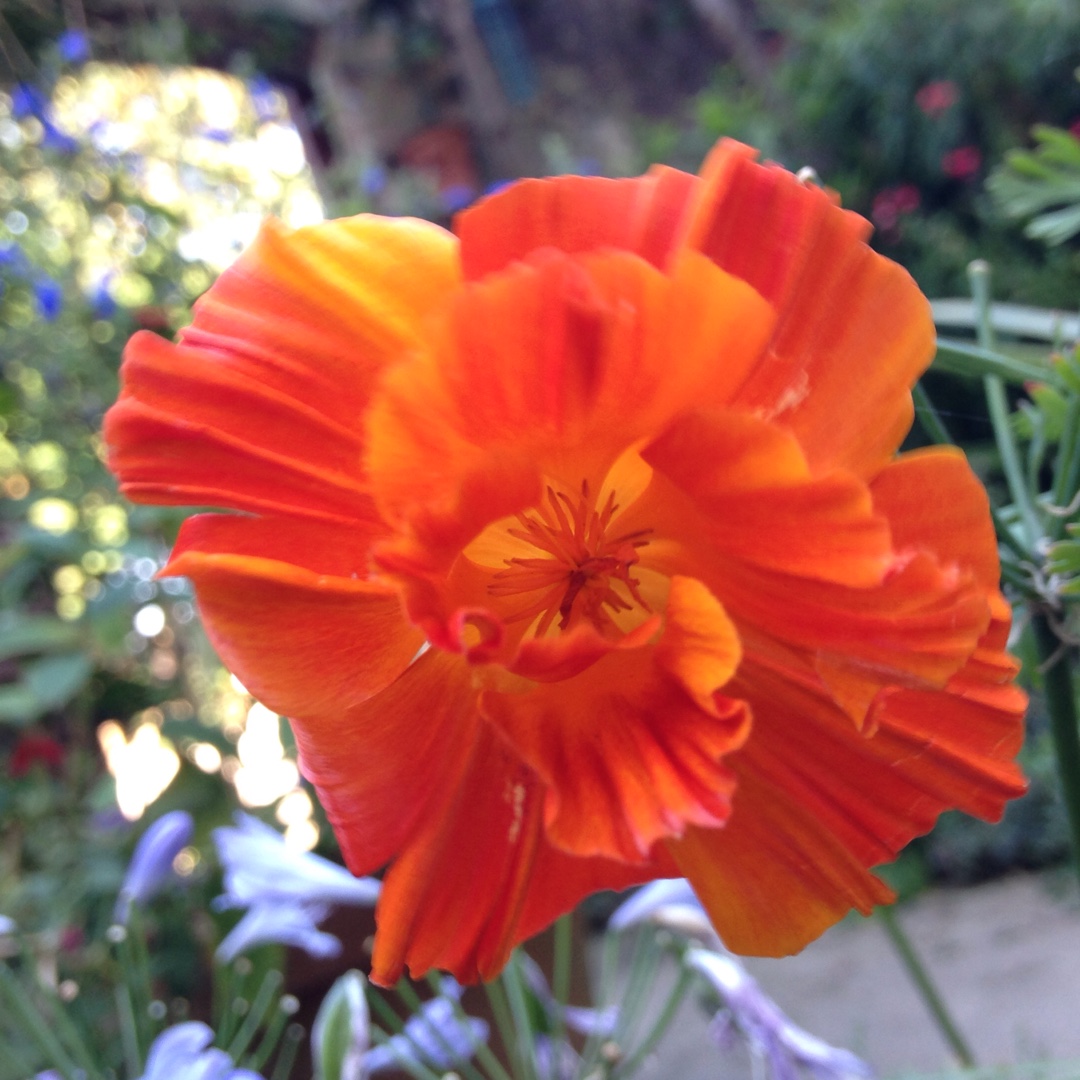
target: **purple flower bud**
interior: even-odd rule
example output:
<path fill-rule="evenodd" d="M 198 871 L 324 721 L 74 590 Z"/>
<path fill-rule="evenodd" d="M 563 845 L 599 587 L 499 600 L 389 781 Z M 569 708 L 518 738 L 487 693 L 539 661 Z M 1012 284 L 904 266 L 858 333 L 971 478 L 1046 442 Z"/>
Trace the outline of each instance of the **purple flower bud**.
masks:
<path fill-rule="evenodd" d="M 149 1050 L 145 1070 L 140 1080 L 262 1080 L 249 1070 L 237 1069 L 228 1054 L 223 1050 L 209 1046 L 215 1035 L 206 1024 L 196 1021 L 178 1024 L 162 1032 L 154 1041 Z"/>
<path fill-rule="evenodd" d="M 864 1080 L 874 1075 L 868 1064 L 849 1051 L 834 1047 L 794 1024 L 765 993 L 734 957 L 727 953 L 692 947 L 683 957 L 687 966 L 703 975 L 725 1004 L 729 1015 L 719 1014 L 722 1037 L 732 1025 L 741 1033 L 753 1053 L 768 1063 L 775 1080 L 797 1080 L 799 1067 L 808 1070 L 819 1080 Z"/>
<path fill-rule="evenodd" d="M 181 850 L 190 843 L 194 830 L 193 817 L 185 811 L 178 810 L 164 814 L 149 827 L 137 843 L 123 882 L 114 912 L 114 920 L 121 925 L 127 924 L 132 906 L 142 907 L 167 883 L 174 878 L 173 862 Z"/>
<path fill-rule="evenodd" d="M 54 321 L 59 315 L 63 306 L 63 290 L 61 285 L 50 277 L 42 277 L 33 286 L 36 308 L 39 315 L 48 322 Z"/>
<path fill-rule="evenodd" d="M 213 836 L 224 871 L 225 894 L 213 902 L 217 910 L 274 902 L 336 904 L 371 906 L 377 901 L 381 885 L 375 878 L 355 878 L 346 868 L 309 852 L 293 851 L 286 846 L 282 834 L 250 815 L 239 813 L 235 816 L 236 826 L 215 829 Z"/>
<path fill-rule="evenodd" d="M 88 38 L 84 32 L 77 30 L 67 30 L 57 40 L 56 44 L 60 56 L 63 61 L 70 64 L 81 64 L 90 58 L 90 48 Z"/>
<path fill-rule="evenodd" d="M 249 908 L 241 920 L 220 943 L 214 955 L 219 963 L 228 964 L 240 954 L 259 945 L 272 944 L 286 945 L 302 949 L 315 958 L 324 959 L 339 955 L 342 947 L 338 937 L 318 929 L 318 924 L 329 914 L 329 906 L 317 903 L 300 903 L 284 899 L 258 903 Z"/>
<path fill-rule="evenodd" d="M 364 1066 L 368 1074 L 407 1067 L 404 1063 L 424 1066 L 442 1072 L 470 1059 L 479 1045 L 486 1042 L 489 1036 L 489 1026 L 483 1019 L 460 1016 L 455 1003 L 460 998 L 461 988 L 452 978 L 444 978 L 442 985 L 442 994 L 424 1003 L 418 1012 L 407 1020 L 401 1033 L 392 1036 L 387 1042 L 368 1051 L 364 1056 Z"/>

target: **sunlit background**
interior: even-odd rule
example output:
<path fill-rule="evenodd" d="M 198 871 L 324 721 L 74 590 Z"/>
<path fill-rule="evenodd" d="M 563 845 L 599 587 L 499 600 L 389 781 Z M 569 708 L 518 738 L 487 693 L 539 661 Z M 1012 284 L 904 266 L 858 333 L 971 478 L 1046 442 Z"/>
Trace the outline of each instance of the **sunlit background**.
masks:
<path fill-rule="evenodd" d="M 69 445 L 43 437 L 51 402 L 78 409 L 79 385 L 49 385 L 48 368 L 33 362 L 33 341 L 43 325 L 54 331 L 46 346 L 118 348 L 116 311 L 128 312 L 134 325 L 168 332 L 185 321 L 190 304 L 253 238 L 267 212 L 295 228 L 322 219 L 322 207 L 283 95 L 268 84 L 258 89 L 221 72 L 191 68 L 165 69 L 90 63 L 57 79 L 50 104 L 29 113 L 16 94 L 0 94 L 0 145 L 17 168 L 0 175 L 0 260 L 10 266 L 24 259 L 34 269 L 4 289 L 2 313 L 9 331 L 23 332 L 23 348 L 5 349 L 4 374 L 30 404 L 42 405 L 40 419 L 32 410 L 13 427 L 0 417 L 0 483 L 9 500 L 26 503 L 25 520 L 54 555 L 71 554 L 49 570 L 56 620 L 79 628 L 134 611 L 126 628 L 109 625 L 113 669 L 181 694 L 128 715 L 106 716 L 96 727 L 98 745 L 115 784 L 115 800 L 125 818 L 136 821 L 175 782 L 183 760 L 206 775 L 221 774 L 243 807 L 273 807 L 291 846 L 310 850 L 320 841 L 311 799 L 302 787 L 294 753 L 282 742 L 282 720 L 250 696 L 201 643 L 190 590 L 184 580 L 158 577 L 166 550 L 130 524 L 128 509 L 98 477 L 91 487 L 71 456 L 103 454 L 98 435 L 88 427 Z M 53 686 L 40 705 L 51 706 L 67 685 L 75 698 L 90 666 L 81 652 L 64 652 L 62 631 L 58 648 L 38 658 L 37 683 Z M 177 738 L 166 733 L 171 724 L 194 721 L 217 736 L 215 742 L 193 735 Z"/>

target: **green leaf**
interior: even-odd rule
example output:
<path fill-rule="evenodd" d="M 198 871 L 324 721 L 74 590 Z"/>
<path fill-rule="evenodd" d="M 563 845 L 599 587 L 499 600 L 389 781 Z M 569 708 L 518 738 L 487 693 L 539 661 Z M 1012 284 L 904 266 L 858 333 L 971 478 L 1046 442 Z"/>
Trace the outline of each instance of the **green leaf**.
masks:
<path fill-rule="evenodd" d="M 84 686 L 93 672 L 94 664 L 90 657 L 80 651 L 60 655 L 43 657 L 30 661 L 24 665 L 21 680 L 35 696 L 44 712 L 59 708 L 68 703 Z"/>
<path fill-rule="evenodd" d="M 22 726 L 30 723 L 42 714 L 43 710 L 39 701 L 31 689 L 23 683 L 17 682 L 0 686 L 0 722 Z"/>
<path fill-rule="evenodd" d="M 71 649 L 77 645 L 80 639 L 80 631 L 73 625 L 51 616 L 12 613 L 0 620 L 0 660 L 31 654 L 45 653 Z"/>
<path fill-rule="evenodd" d="M 997 375 L 1005 381 L 1022 384 L 1030 381 L 1047 382 L 1056 380 L 1052 369 L 1027 362 L 997 351 L 986 349 L 970 343 L 938 337 L 937 342 L 937 352 L 932 365 L 937 369 L 967 376 Z"/>

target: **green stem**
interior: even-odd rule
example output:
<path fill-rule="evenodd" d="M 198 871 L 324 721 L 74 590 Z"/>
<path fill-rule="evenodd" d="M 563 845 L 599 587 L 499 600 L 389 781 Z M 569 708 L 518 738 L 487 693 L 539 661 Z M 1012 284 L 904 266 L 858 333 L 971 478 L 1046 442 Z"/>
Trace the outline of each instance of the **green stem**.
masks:
<path fill-rule="evenodd" d="M 923 428 L 932 441 L 941 445 L 953 445 L 955 442 L 939 412 L 933 404 L 922 382 L 920 381 L 913 386 L 912 393 L 916 413 Z"/>
<path fill-rule="evenodd" d="M 1004 383 L 999 374 L 986 374 L 983 379 L 989 414 L 1007 485 L 1013 502 L 1017 508 L 1026 533 L 1027 547 L 1035 550 L 1045 535 L 1027 484 L 1018 448 L 1009 419 L 1009 407 Z M 982 260 L 975 260 L 968 266 L 968 275 L 977 316 L 976 328 L 978 343 L 984 349 L 994 349 L 994 337 L 990 308 L 991 302 L 990 265 Z"/>
<path fill-rule="evenodd" d="M 280 999 L 272 1017 L 264 1032 L 259 1044 L 249 1056 L 243 1066 L 258 1074 L 268 1060 L 282 1035 L 289 1018 L 296 1010 L 295 999 L 287 996 Z M 291 1007 L 286 1005 L 286 1001 L 291 1001 Z"/>
<path fill-rule="evenodd" d="M 66 1080 L 72 1080 L 78 1072 L 78 1067 L 51 1030 L 43 1018 L 30 1002 L 26 992 L 5 964 L 0 963 L 0 994 L 10 1015 L 18 1018 L 24 1031 L 36 1044 L 38 1048 L 61 1073 Z"/>
<path fill-rule="evenodd" d="M 500 979 L 505 991 L 512 1018 L 517 1057 L 520 1064 L 522 1080 L 537 1080 L 534 1055 L 535 1037 L 525 990 L 525 981 L 521 971 L 519 954 L 515 951 L 511 956 Z"/>
<path fill-rule="evenodd" d="M 286 1028 L 280 1051 L 276 1060 L 274 1070 L 268 1080 L 287 1080 L 291 1071 L 300 1045 L 304 1038 L 305 1030 L 301 1024 L 293 1023 Z"/>
<path fill-rule="evenodd" d="M 669 1027 L 693 982 L 693 974 L 685 968 L 681 968 L 677 981 L 659 1013 L 655 1022 L 641 1043 L 625 1061 L 619 1063 L 614 1071 L 613 1076 L 631 1076 L 646 1057 L 650 1054 Z"/>
<path fill-rule="evenodd" d="M 256 1034 L 266 1015 L 271 1008 L 284 980 L 280 971 L 273 969 L 266 973 L 249 1010 L 235 1036 L 228 1045 L 227 1052 L 235 1063 L 247 1049 Z"/>
<path fill-rule="evenodd" d="M 1062 642 L 1053 629 L 1044 611 L 1034 611 L 1032 619 L 1032 627 L 1043 677 L 1043 686 L 1047 709 L 1050 717 L 1059 777 L 1070 826 L 1074 864 L 1080 875 L 1080 736 L 1076 707 L 1076 695 L 1069 658 L 1061 653 Z"/>
<path fill-rule="evenodd" d="M 921 998 L 932 1016 L 939 1031 L 962 1066 L 966 1068 L 975 1068 L 975 1059 L 969 1047 L 952 1018 L 943 999 L 918 955 L 911 940 L 900 925 L 892 908 L 884 906 L 877 908 L 877 913 L 895 950 L 912 979 Z"/>
<path fill-rule="evenodd" d="M 130 1077 L 140 1076 L 142 1072 L 142 1064 L 138 1041 L 137 1030 L 130 990 L 125 984 L 118 984 L 115 989 L 115 995 L 120 1026 L 121 1040 L 127 1072 Z"/>
<path fill-rule="evenodd" d="M 552 993 L 555 1003 L 554 1013 L 552 1020 L 554 1042 L 559 1046 L 566 1040 L 564 1010 L 569 1000 L 569 990 L 571 978 L 573 932 L 573 913 L 564 915 L 557 920 L 554 927 L 552 983 Z"/>
<path fill-rule="evenodd" d="M 611 930 L 606 930 L 603 941 L 598 988 L 594 998 L 596 1008 L 605 1008 L 615 998 L 617 990 L 616 982 L 621 935 Z M 595 1030 L 587 1038 L 581 1053 L 582 1065 L 579 1075 L 585 1077 L 591 1077 L 601 1060 L 603 1046 L 610 1036 Z"/>
<path fill-rule="evenodd" d="M 1080 395 L 1075 392 L 1067 410 L 1056 460 L 1052 496 L 1054 504 L 1059 507 L 1067 505 L 1072 501 L 1080 485 Z M 1051 530 L 1057 539 L 1064 535 L 1066 521 L 1065 517 L 1055 517 Z"/>

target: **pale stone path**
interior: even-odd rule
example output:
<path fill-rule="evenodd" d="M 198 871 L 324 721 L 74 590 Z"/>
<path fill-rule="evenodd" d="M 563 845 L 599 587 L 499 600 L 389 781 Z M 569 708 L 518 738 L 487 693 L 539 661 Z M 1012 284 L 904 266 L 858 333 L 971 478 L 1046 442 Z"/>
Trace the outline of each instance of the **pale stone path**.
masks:
<path fill-rule="evenodd" d="M 1070 899 L 1057 897 L 1042 877 L 1019 876 L 977 887 L 929 892 L 897 909 L 899 919 L 920 950 L 981 1066 L 1047 1059 L 1078 1062 L 1074 1075 L 1080 1078 L 1080 911 L 1073 882 L 1059 882 Z M 855 918 L 840 924 L 798 956 L 782 960 L 750 960 L 747 968 L 796 1022 L 818 1036 L 863 1055 L 884 1078 L 913 1071 L 938 1072 L 952 1068 L 953 1061 L 878 921 Z M 697 1007 L 688 1005 L 642 1080 L 734 1080 L 751 1075 L 746 1058 L 717 1050 Z"/>

